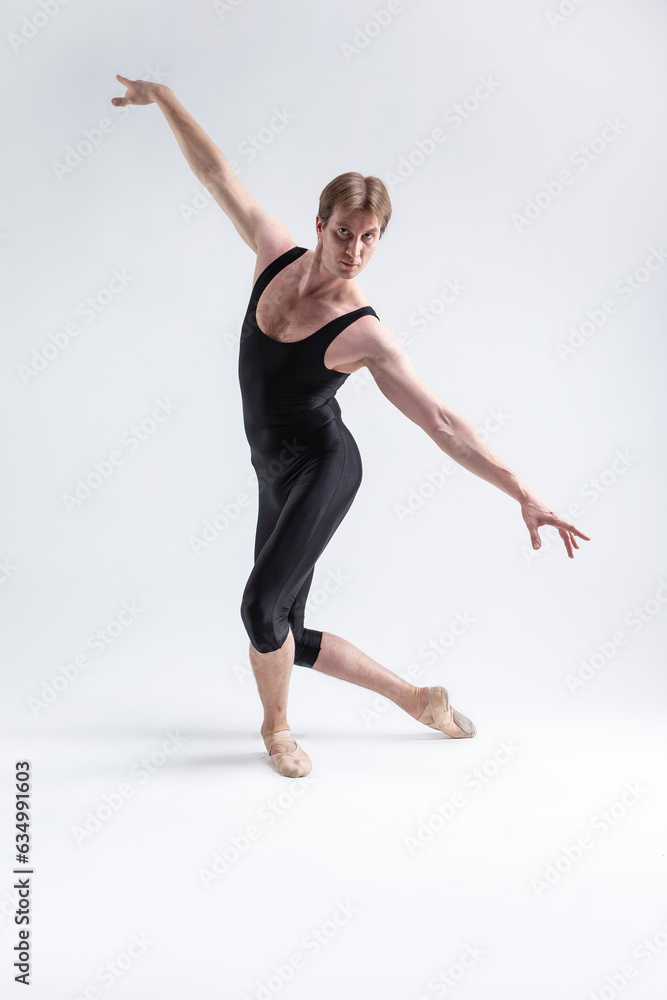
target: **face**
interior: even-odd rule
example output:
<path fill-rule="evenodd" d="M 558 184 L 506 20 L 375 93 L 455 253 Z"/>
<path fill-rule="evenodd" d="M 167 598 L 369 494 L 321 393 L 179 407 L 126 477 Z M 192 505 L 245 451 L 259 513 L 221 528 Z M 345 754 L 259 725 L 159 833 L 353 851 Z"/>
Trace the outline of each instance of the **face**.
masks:
<path fill-rule="evenodd" d="M 332 273 L 339 277 L 348 278 L 355 278 L 370 260 L 380 239 L 380 223 L 373 214 L 360 209 L 348 210 L 335 208 L 325 227 L 318 215 L 316 221 L 316 231 L 320 238 L 322 263 Z"/>

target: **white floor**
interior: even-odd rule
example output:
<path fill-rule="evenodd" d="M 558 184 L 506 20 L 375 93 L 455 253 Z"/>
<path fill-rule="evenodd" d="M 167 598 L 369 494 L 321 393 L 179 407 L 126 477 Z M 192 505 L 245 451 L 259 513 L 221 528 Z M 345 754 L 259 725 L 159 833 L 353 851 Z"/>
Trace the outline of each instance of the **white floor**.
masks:
<path fill-rule="evenodd" d="M 634 1000 L 662 999 L 667 971 L 667 924 L 665 862 L 667 748 L 662 705 L 647 708 L 636 657 L 609 667 L 575 698 L 547 676 L 531 686 L 531 664 L 517 660 L 507 689 L 499 675 L 443 660 L 424 672 L 423 683 L 448 683 L 454 704 L 473 718 L 479 730 L 474 740 L 453 741 L 415 722 L 392 704 L 375 704 L 371 692 L 300 667 L 293 670 L 290 719 L 293 731 L 314 761 L 311 777 L 295 780 L 278 776 L 262 747 L 258 695 L 242 658 L 220 667 L 211 651 L 221 648 L 219 601 L 193 596 L 164 607 L 161 621 L 105 653 L 35 716 L 26 701 L 40 692 L 15 674 L 15 699 L 6 701 L 2 761 L 2 868 L 0 942 L 4 983 L 8 982 L 17 929 L 13 922 L 11 797 L 14 760 L 31 760 L 32 774 L 32 1000 L 131 998 L 243 1000 L 320 1000 L 377 997 L 400 1000 L 441 997 L 609 1000 L 620 993 Z M 13 982 L 2 996 L 25 995 Z M 236 646 L 245 647 L 230 611 Z"/>

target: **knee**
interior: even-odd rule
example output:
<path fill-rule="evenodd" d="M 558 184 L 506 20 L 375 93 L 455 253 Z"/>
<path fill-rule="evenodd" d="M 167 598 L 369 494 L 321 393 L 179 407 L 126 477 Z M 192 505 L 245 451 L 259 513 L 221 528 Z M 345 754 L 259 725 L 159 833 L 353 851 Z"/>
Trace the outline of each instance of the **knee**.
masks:
<path fill-rule="evenodd" d="M 272 610 L 266 600 L 259 594 L 253 592 L 250 588 L 246 588 L 240 608 L 241 617 L 252 645 L 262 654 L 280 649 L 284 642 L 289 627 L 286 622 L 285 634 L 280 637 L 277 633 L 273 620 Z"/>

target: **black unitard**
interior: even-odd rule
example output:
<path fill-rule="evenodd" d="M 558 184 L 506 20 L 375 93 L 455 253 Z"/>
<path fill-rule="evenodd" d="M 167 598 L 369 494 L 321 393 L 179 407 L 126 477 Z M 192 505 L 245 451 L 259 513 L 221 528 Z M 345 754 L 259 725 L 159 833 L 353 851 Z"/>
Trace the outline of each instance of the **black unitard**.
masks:
<path fill-rule="evenodd" d="M 239 376 L 243 403 L 244 424 L 259 485 L 259 502 L 253 568 L 244 591 L 240 614 L 254 648 L 263 653 L 281 648 L 291 625 L 295 642 L 294 664 L 312 667 L 319 652 L 323 632 L 303 627 L 305 606 L 315 564 L 350 507 L 362 480 L 362 463 L 355 440 L 342 421 L 340 407 L 334 396 L 348 375 L 325 368 L 323 358 L 330 343 L 358 317 L 378 314 L 368 305 L 338 317 L 301 341 L 281 342 L 268 337 L 257 327 L 256 304 L 273 276 L 308 251 L 295 246 L 274 260 L 259 276 L 253 288 L 240 339 Z"/>

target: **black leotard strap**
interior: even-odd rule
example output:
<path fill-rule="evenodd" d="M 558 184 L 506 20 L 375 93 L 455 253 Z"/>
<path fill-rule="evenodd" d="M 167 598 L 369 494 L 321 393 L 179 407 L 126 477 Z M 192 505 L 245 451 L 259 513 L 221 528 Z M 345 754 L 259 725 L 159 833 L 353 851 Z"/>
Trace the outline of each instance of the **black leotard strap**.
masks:
<path fill-rule="evenodd" d="M 257 300 L 267 285 L 277 273 L 292 262 L 307 252 L 307 248 L 295 246 L 290 249 L 275 259 L 264 269 L 258 277 L 252 290 L 251 299 Z"/>

